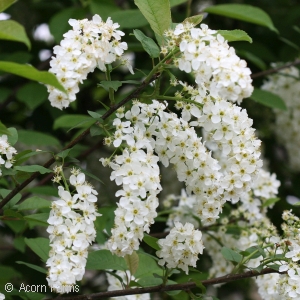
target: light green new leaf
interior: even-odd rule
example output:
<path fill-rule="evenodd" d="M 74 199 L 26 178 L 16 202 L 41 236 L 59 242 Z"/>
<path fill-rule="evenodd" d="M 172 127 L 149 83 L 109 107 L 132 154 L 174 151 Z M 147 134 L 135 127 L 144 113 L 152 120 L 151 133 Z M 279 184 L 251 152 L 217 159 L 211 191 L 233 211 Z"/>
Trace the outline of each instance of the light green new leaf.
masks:
<path fill-rule="evenodd" d="M 34 172 L 38 172 L 42 174 L 49 173 L 53 172 L 53 171 L 47 168 L 41 167 L 43 166 L 35 165 L 29 165 L 27 166 L 15 166 L 14 169 L 18 171 L 33 173 Z"/>
<path fill-rule="evenodd" d="M 158 240 L 158 239 L 149 235 L 145 234 L 143 238 L 143 241 L 151 247 L 156 250 L 160 250 L 160 247 L 157 242 Z"/>
<path fill-rule="evenodd" d="M 9 133 L 9 132 L 5 125 L 0 121 L 0 135 L 4 135 L 2 134 L 8 135 Z"/>
<path fill-rule="evenodd" d="M 279 32 L 275 27 L 271 19 L 268 14 L 261 9 L 260 8 L 245 4 L 219 4 L 221 5 L 210 6 L 203 11 L 213 14 L 221 15 L 227 17 L 244 21 L 267 27 L 271 30 L 277 33 Z"/>
<path fill-rule="evenodd" d="M 262 207 L 268 207 L 274 204 L 280 200 L 281 199 L 276 197 L 275 198 L 271 198 L 267 199 L 264 203 L 263 201 Z"/>
<path fill-rule="evenodd" d="M 5 40 L 15 41 L 24 43 L 28 48 L 29 49 L 31 48 L 31 44 L 26 34 L 24 27 L 15 21 L 11 20 L 4 20 L 0 21 L 0 39 Z"/>
<path fill-rule="evenodd" d="M 111 88 L 115 91 L 117 91 L 119 87 L 123 86 L 121 81 L 102 81 L 97 85 L 102 87 L 107 91 L 109 91 L 109 88 Z"/>
<path fill-rule="evenodd" d="M 108 269 L 119 270 L 126 270 L 127 268 L 124 258 L 114 255 L 108 250 L 97 250 L 99 251 L 91 252 L 89 255 L 87 260 L 86 269 L 91 270 L 104 270 Z"/>
<path fill-rule="evenodd" d="M 165 30 L 169 29 L 169 28 L 171 24 L 171 13 L 170 4 L 169 0 L 134 0 L 135 3 L 149 23 L 153 31 L 159 36 L 163 36 Z"/>
<path fill-rule="evenodd" d="M 50 247 L 48 238 L 44 238 L 40 237 L 38 238 L 30 238 L 32 239 L 25 238 L 25 242 L 27 246 L 41 258 L 44 262 L 48 259 L 49 255 Z"/>
<path fill-rule="evenodd" d="M 250 97 L 253 100 L 259 103 L 272 108 L 275 108 L 283 110 L 287 110 L 286 104 L 285 103 L 279 96 L 272 93 L 268 91 L 263 90 L 256 88 L 255 87 L 254 91 Z"/>
<path fill-rule="evenodd" d="M 139 258 L 138 254 L 134 251 L 131 255 L 125 255 L 124 259 L 131 274 L 134 275 L 136 272 L 138 268 L 139 264 Z"/>
<path fill-rule="evenodd" d="M 241 262 L 242 258 L 243 258 L 242 255 L 235 251 L 231 249 L 226 247 L 222 247 L 221 252 L 224 258 L 229 261 L 237 262 L 237 263 Z"/>
<path fill-rule="evenodd" d="M 28 198 L 19 205 L 18 204 L 18 209 L 19 211 L 26 210 L 31 210 L 43 208 L 49 208 L 51 204 L 51 202 L 39 197 L 35 196 Z"/>
<path fill-rule="evenodd" d="M 1 0 L 0 3 L 0 12 L 3 12 L 5 10 L 15 2 L 17 1 L 15 0 Z"/>
<path fill-rule="evenodd" d="M 8 132 L 9 132 L 7 136 L 8 136 L 8 141 L 12 147 L 18 140 L 18 132 L 15 128 L 11 127 L 12 128 L 8 128 Z"/>
<path fill-rule="evenodd" d="M 148 37 L 141 31 L 137 29 L 133 31 L 133 32 L 135 36 L 141 43 L 144 49 L 150 56 L 150 57 L 155 58 L 159 57 L 160 53 L 160 49 L 156 43 L 155 44 L 154 40 Z"/>
<path fill-rule="evenodd" d="M 16 263 L 25 265 L 30 268 L 42 273 L 47 274 L 47 270 L 39 266 L 38 266 L 28 263 L 21 261 L 16 261 Z"/>
<path fill-rule="evenodd" d="M 245 31 L 241 30 L 218 30 L 218 33 L 224 37 L 228 42 L 237 41 L 247 41 L 251 43 L 252 43 L 252 39 Z"/>
<path fill-rule="evenodd" d="M 185 23 L 191 23 L 195 26 L 199 24 L 200 24 L 203 19 L 203 15 L 199 14 L 201 15 L 195 15 L 187 18 L 182 22 Z"/>
<path fill-rule="evenodd" d="M 14 74 L 32 80 L 46 84 L 51 85 L 60 90 L 64 92 L 65 92 L 65 90 L 58 80 L 55 76 L 55 75 L 49 72 L 45 71 L 40 71 L 34 68 L 33 66 L 29 65 L 14 63 L 15 62 L 0 61 L 0 70 L 6 72 Z"/>
<path fill-rule="evenodd" d="M 138 9 L 132 9 L 128 10 L 116 11 L 110 15 L 113 21 L 118 23 L 120 26 L 120 28 L 136 28 L 144 26 L 148 24 L 147 20 L 145 18 L 142 14 Z"/>
<path fill-rule="evenodd" d="M 186 0 L 170 0 L 170 6 L 173 7 L 184 3 L 188 1 Z"/>

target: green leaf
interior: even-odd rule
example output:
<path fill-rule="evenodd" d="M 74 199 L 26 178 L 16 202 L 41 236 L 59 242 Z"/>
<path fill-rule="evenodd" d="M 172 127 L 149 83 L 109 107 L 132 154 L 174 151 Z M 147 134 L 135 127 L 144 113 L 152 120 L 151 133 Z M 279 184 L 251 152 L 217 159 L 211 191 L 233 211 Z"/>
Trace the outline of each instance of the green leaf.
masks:
<path fill-rule="evenodd" d="M 187 18 L 182 22 L 185 23 L 191 23 L 195 26 L 199 24 L 200 24 L 203 19 L 203 15 L 199 14 L 201 15 L 195 15 Z"/>
<path fill-rule="evenodd" d="M 105 135 L 105 131 L 103 130 L 104 129 L 96 125 L 92 125 L 92 127 L 90 129 L 90 134 L 93 138 L 93 136 L 101 135 Z"/>
<path fill-rule="evenodd" d="M 141 12 L 137 9 L 126 9 L 128 10 L 116 11 L 111 14 L 112 21 L 119 23 L 121 29 L 122 28 L 137 28 L 142 27 L 148 24 L 147 20 L 145 18 Z"/>
<path fill-rule="evenodd" d="M 104 229 L 109 233 L 110 233 L 112 226 L 113 228 L 114 222 L 114 216 L 115 218 L 114 212 L 116 208 L 115 206 L 106 206 L 99 208 L 98 211 L 102 216 L 96 219 L 95 222 L 95 226 L 97 231 L 103 231 Z"/>
<path fill-rule="evenodd" d="M 248 256 L 252 254 L 253 252 L 257 252 L 251 256 L 251 259 L 253 259 L 257 258 L 261 256 L 266 257 L 266 255 L 263 249 L 259 246 L 252 246 L 248 248 L 244 251 L 240 252 L 240 254 L 244 255 L 242 256 Z"/>
<path fill-rule="evenodd" d="M 222 35 L 228 42 L 237 41 L 247 41 L 251 43 L 252 43 L 252 39 L 245 31 L 241 30 L 218 30 L 218 33 Z"/>
<path fill-rule="evenodd" d="M 150 38 L 145 35 L 144 34 L 144 33 L 137 29 L 136 28 L 133 32 L 135 36 L 141 43 L 144 49 L 150 56 L 150 57 L 155 58 L 159 57 L 160 53 L 160 49 L 153 39 Z"/>
<path fill-rule="evenodd" d="M 139 252 L 138 254 L 139 256 L 139 265 L 135 275 L 136 278 L 140 278 L 152 276 L 153 278 L 153 274 L 156 273 L 158 276 L 163 275 L 163 270 L 158 265 L 155 259 L 150 255 L 146 253 Z"/>
<path fill-rule="evenodd" d="M 31 48 L 31 44 L 30 41 L 27 36 L 25 30 L 23 26 L 15 21 L 11 20 L 4 20 L 0 21 L 0 39 L 5 40 L 15 41 L 24 43 L 28 48 L 29 49 Z"/>
<path fill-rule="evenodd" d="M 47 227 L 49 225 L 47 221 L 49 217 L 49 212 L 47 213 L 31 214 L 32 215 L 24 216 L 24 219 L 29 222 L 31 228 L 33 228 L 35 226 L 45 226 Z"/>
<path fill-rule="evenodd" d="M 104 270 L 108 269 L 119 270 L 126 270 L 127 268 L 124 258 L 114 255 L 108 250 L 100 250 L 93 252 L 89 253 L 88 259 L 87 260 L 86 269 L 91 270 Z"/>
<path fill-rule="evenodd" d="M 7 139 L 8 137 L 8 141 L 12 147 L 18 140 L 18 133 L 16 129 L 11 127 L 12 128 L 8 128 L 8 132 L 9 132 Z"/>
<path fill-rule="evenodd" d="M 276 198 L 278 197 L 274 198 L 270 198 L 265 201 L 262 203 L 262 207 L 268 207 L 274 204 L 280 200 L 280 198 Z"/>
<path fill-rule="evenodd" d="M 279 271 L 280 265 L 274 264 L 270 264 L 272 265 L 268 265 L 268 267 L 274 270 Z"/>
<path fill-rule="evenodd" d="M 6 134 L 4 135 L 9 135 L 10 133 L 4 124 L 0 121 L 0 133 L 1 135 Z M 1 95 L 1 91 L 0 89 L 0 93 Z"/>
<path fill-rule="evenodd" d="M 4 216 L 13 217 L 21 219 L 23 219 L 23 215 L 19 213 L 14 210 L 10 209 L 5 209 L 4 212 Z"/>
<path fill-rule="evenodd" d="M 235 262 L 239 263 L 242 259 L 243 258 L 242 255 L 235 251 L 231 249 L 226 247 L 222 247 L 221 252 L 223 256 L 226 260 Z"/>
<path fill-rule="evenodd" d="M 123 86 L 121 81 L 102 81 L 97 85 L 102 87 L 107 91 L 109 91 L 109 88 L 111 88 L 115 91 L 117 91 L 119 87 Z"/>
<path fill-rule="evenodd" d="M 40 237 L 38 238 L 30 238 L 32 239 L 25 238 L 25 242 L 27 246 L 41 258 L 45 263 L 49 256 L 50 247 L 48 238 L 44 238 Z"/>
<path fill-rule="evenodd" d="M 194 282 L 195 283 L 197 287 L 201 289 L 202 294 L 206 294 L 206 287 L 201 283 L 203 282 L 193 279 L 192 278 L 192 282 Z"/>
<path fill-rule="evenodd" d="M 156 250 L 160 250 L 160 248 L 157 242 L 158 240 L 157 238 L 150 236 L 146 234 L 145 234 L 143 238 L 143 241 L 151 247 Z"/>
<path fill-rule="evenodd" d="M 211 6 L 203 10 L 206 12 L 223 16 L 247 22 L 253 23 L 259 25 L 264 26 L 277 33 L 279 31 L 275 28 L 271 19 L 268 14 L 261 9 L 257 7 L 246 4 L 222 4 L 218 5 Z"/>
<path fill-rule="evenodd" d="M 11 208 L 21 199 L 22 195 L 19 193 L 17 194 L 6 204 L 5 204 L 4 208 Z M 4 198 L 12 191 L 10 190 L 4 189 L 0 189 L 0 195 L 1 195 L 3 199 Z"/>
<path fill-rule="evenodd" d="M 58 191 L 56 187 L 50 186 L 42 186 L 38 187 L 33 187 L 28 189 L 28 193 L 29 192 L 42 195 L 54 196 L 57 197 L 58 195 Z"/>
<path fill-rule="evenodd" d="M 91 13 L 100 15 L 103 20 L 105 20 L 115 12 L 120 10 L 120 8 L 113 2 L 115 1 L 107 0 L 91 0 L 89 5 Z M 116 22 L 114 18 L 111 19 L 115 22 Z"/>
<path fill-rule="evenodd" d="M 0 87 L 0 103 L 5 101 L 12 93 L 12 90 L 6 87 Z"/>
<path fill-rule="evenodd" d="M 42 174 L 48 173 L 52 173 L 53 171 L 49 169 L 42 166 L 36 165 L 30 165 L 26 166 L 15 166 L 14 169 L 20 171 L 32 173 L 33 172 L 38 172 Z"/>
<path fill-rule="evenodd" d="M 163 280 L 160 278 L 156 278 L 152 276 L 147 276 L 149 277 L 142 277 L 142 278 L 138 280 L 138 282 L 142 287 L 146 287 L 155 286 L 159 285 L 163 283 Z"/>
<path fill-rule="evenodd" d="M 19 236 L 21 237 L 16 237 L 13 242 L 15 248 L 21 252 L 22 253 L 26 252 L 25 251 L 26 245 L 24 239 L 24 237 L 23 237 Z"/>
<path fill-rule="evenodd" d="M 64 159 L 68 156 L 69 156 L 70 151 L 74 150 L 72 149 L 74 148 L 71 148 L 64 150 L 60 152 L 55 156 L 60 157 Z"/>
<path fill-rule="evenodd" d="M 139 258 L 138 254 L 134 251 L 133 252 L 131 255 L 125 255 L 124 259 L 131 274 L 134 275 L 136 272 L 138 268 L 139 264 Z"/>
<path fill-rule="evenodd" d="M 263 90 L 256 88 L 254 88 L 254 91 L 250 97 L 253 100 L 259 103 L 272 108 L 275 108 L 283 110 L 287 110 L 287 108 L 285 102 L 279 96 L 272 93 L 268 91 Z"/>
<path fill-rule="evenodd" d="M 51 85 L 63 92 L 65 92 L 64 88 L 59 82 L 55 75 L 49 72 L 45 71 L 40 71 L 36 69 L 32 66 L 27 64 L 20 64 L 12 62 L 2 61 L 0 61 L 0 70 L 6 72 L 14 74 L 32 80 L 40 82 L 46 84 Z"/>
<path fill-rule="evenodd" d="M 51 202 L 39 197 L 35 196 L 28 198 L 18 205 L 18 210 L 20 211 L 27 210 L 31 210 L 43 208 L 48 208 L 51 206 Z"/>
<path fill-rule="evenodd" d="M 37 151 L 25 150 L 16 155 L 15 158 L 16 162 L 14 164 L 15 166 L 20 165 L 24 162 L 28 160 L 30 157 L 44 153 L 49 153 L 49 151 L 35 150 Z"/>
<path fill-rule="evenodd" d="M 29 83 L 24 85 L 17 91 L 16 96 L 18 100 L 26 104 L 29 109 L 33 110 L 47 100 L 48 94 L 47 90 L 45 86 L 35 82 L 31 82 Z"/>
<path fill-rule="evenodd" d="M 101 119 L 101 117 L 102 115 L 96 112 L 91 111 L 87 111 L 89 115 L 93 118 L 97 120 Z"/>
<path fill-rule="evenodd" d="M 36 131 L 28 130 L 20 130 L 18 131 L 19 137 L 19 142 L 29 146 L 35 145 L 33 146 L 56 146 L 60 145 L 60 144 L 59 140 L 52 136 L 48 134 Z"/>
<path fill-rule="evenodd" d="M 3 12 L 5 10 L 14 3 L 17 1 L 15 0 L 1 0 L 0 3 L 0 12 Z"/>
<path fill-rule="evenodd" d="M 85 18 L 85 10 L 81 8 L 77 8 L 71 7 L 73 8 L 69 8 L 61 10 L 50 19 L 49 24 L 49 28 L 51 33 L 54 37 L 55 40 L 58 45 L 63 38 L 63 34 L 69 30 L 71 29 L 71 27 L 68 23 L 68 22 L 70 18 L 77 19 L 81 19 Z"/>
<path fill-rule="evenodd" d="M 189 0 L 170 0 L 170 6 L 173 7 L 187 2 Z"/>
<path fill-rule="evenodd" d="M 47 274 L 47 270 L 39 266 L 38 266 L 28 263 L 21 261 L 16 261 L 16 263 L 25 265 L 30 268 L 42 273 Z"/>
<path fill-rule="evenodd" d="M 74 115 L 63 115 L 55 120 L 53 127 L 53 129 L 66 128 L 76 128 L 74 127 L 83 128 L 87 128 L 91 126 L 95 121 L 94 119 L 86 115 L 76 114 L 72 114 Z"/>
<path fill-rule="evenodd" d="M 170 4 L 169 0 L 159 0 L 161 1 L 153 0 L 134 0 L 135 3 L 149 23 L 153 31 L 159 36 L 163 36 L 164 32 L 170 27 L 171 23 L 171 13 Z"/>

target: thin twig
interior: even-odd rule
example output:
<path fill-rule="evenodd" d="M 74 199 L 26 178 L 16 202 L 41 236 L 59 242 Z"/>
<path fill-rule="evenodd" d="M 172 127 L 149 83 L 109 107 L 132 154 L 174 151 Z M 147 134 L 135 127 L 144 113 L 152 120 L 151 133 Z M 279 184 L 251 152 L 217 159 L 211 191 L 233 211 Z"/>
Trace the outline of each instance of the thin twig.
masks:
<path fill-rule="evenodd" d="M 276 73 L 281 70 L 293 66 L 300 64 L 300 59 L 297 59 L 293 62 L 291 62 L 278 67 L 267 70 L 253 74 L 251 76 L 252 79 L 260 77 L 265 76 Z"/>
<path fill-rule="evenodd" d="M 100 299 L 110 297 L 116 297 L 120 296 L 129 295 L 149 293 L 170 291 L 181 290 L 186 291 L 197 287 L 196 283 L 192 282 L 185 282 L 187 283 L 168 285 L 161 285 L 149 287 L 121 290 L 110 291 L 91 294 L 89 295 L 83 295 L 67 297 L 58 297 L 54 299 L 58 299 L 79 300 L 94 299 Z M 266 268 L 260 272 L 254 271 L 249 271 L 244 273 L 236 274 L 232 274 L 206 280 L 200 281 L 204 286 L 208 286 L 221 283 L 225 283 L 258 276 L 273 273 L 280 273 L 272 268 Z"/>

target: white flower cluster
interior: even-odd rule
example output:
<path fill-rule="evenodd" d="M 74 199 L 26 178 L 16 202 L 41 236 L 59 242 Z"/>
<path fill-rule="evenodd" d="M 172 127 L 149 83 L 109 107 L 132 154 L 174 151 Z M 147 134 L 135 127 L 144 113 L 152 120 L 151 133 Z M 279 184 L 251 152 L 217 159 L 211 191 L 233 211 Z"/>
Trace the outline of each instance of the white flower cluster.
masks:
<path fill-rule="evenodd" d="M 119 256 L 124 256 L 131 253 L 139 248 L 139 240 L 143 240 L 144 231 L 149 232 L 150 225 L 154 223 L 154 219 L 157 215 L 156 210 L 159 204 L 157 194 L 161 191 L 160 178 L 159 179 L 160 171 L 157 164 L 159 159 L 153 152 L 153 146 L 150 141 L 146 136 L 148 128 L 144 125 L 150 123 L 150 117 L 156 113 L 155 108 L 137 103 L 132 106 L 131 110 L 126 112 L 125 117 L 127 121 L 122 122 L 120 118 L 124 117 L 124 113 L 119 111 L 118 118 L 115 119 L 113 124 L 116 128 L 115 134 L 115 138 L 113 143 L 115 147 L 119 146 L 123 140 L 127 142 L 128 148 L 124 149 L 122 155 L 115 156 L 114 161 L 108 163 L 113 170 L 110 179 L 115 181 L 117 185 L 122 185 L 122 189 L 116 192 L 116 196 L 121 196 L 118 206 L 115 212 L 115 223 L 114 227 L 111 231 L 112 235 L 107 244 L 107 248 L 113 253 Z M 100 159 L 105 166 L 107 163 L 106 159 Z M 155 104 L 160 107 L 158 102 Z M 148 118 L 145 114 L 148 113 Z"/>
<path fill-rule="evenodd" d="M 87 248 L 94 241 L 96 234 L 94 223 L 96 216 L 100 216 L 96 209 L 97 193 L 89 183 L 85 181 L 85 175 L 77 170 L 73 170 L 69 180 L 71 185 L 76 188 L 76 193 L 73 195 L 62 187 L 58 187 L 59 200 L 53 201 L 52 207 L 48 221 L 49 225 L 47 231 L 50 235 L 50 245 L 51 249 L 49 255 L 46 265 L 49 267 L 47 280 L 50 287 L 58 291 L 69 292 L 67 287 L 72 287 L 76 281 L 82 280 L 85 270 L 86 261 L 88 254 Z"/>
<path fill-rule="evenodd" d="M 116 28 L 119 27 L 118 23 L 113 23 L 109 17 L 104 23 L 99 15 L 94 15 L 91 22 L 86 19 L 80 20 L 70 19 L 69 22 L 73 29 L 64 34 L 64 38 L 59 45 L 54 47 L 54 53 L 57 57 L 52 57 L 50 64 L 51 67 L 49 71 L 55 74 L 59 81 L 68 93 L 64 93 L 48 85 L 49 98 L 51 105 L 60 109 L 68 107 L 70 102 L 74 101 L 79 90 L 78 84 L 83 82 L 87 77 L 88 73 L 93 72 L 96 67 L 103 71 L 107 70 L 105 64 L 110 64 L 120 57 L 127 48 L 127 43 L 120 41 L 124 33 Z"/>
<path fill-rule="evenodd" d="M 278 283 L 278 293 L 283 300 L 296 299 L 300 297 L 300 269 L 298 263 L 300 259 L 300 219 L 296 216 L 290 211 L 284 211 L 282 217 L 285 222 L 282 225 L 282 229 L 284 233 L 284 239 L 280 240 L 278 238 L 278 245 L 280 245 L 287 261 L 282 261 L 278 271 L 282 272 L 288 272 L 280 276 Z"/>
<path fill-rule="evenodd" d="M 5 295 L 1 293 L 0 294 L 0 300 L 4 300 L 5 299 Z"/>
<path fill-rule="evenodd" d="M 7 169 L 11 168 L 14 161 L 13 155 L 17 153 L 16 149 L 9 144 L 7 135 L 4 135 L 0 136 L 0 176 L 2 175 L 1 166 L 2 164 Z"/>
<path fill-rule="evenodd" d="M 170 232 L 167 237 L 158 241 L 158 245 L 162 248 L 156 252 L 157 256 L 161 258 L 158 263 L 160 265 L 165 265 L 166 263 L 167 268 L 180 268 L 188 274 L 189 270 L 188 267 L 191 266 L 196 267 L 196 263 L 198 259 L 198 255 L 203 253 L 204 247 L 202 241 L 202 234 L 200 230 L 195 230 L 193 225 L 190 223 L 185 223 L 185 226 L 179 222 L 175 222 L 175 226 Z"/>
<path fill-rule="evenodd" d="M 230 200 L 235 203 L 246 194 L 251 188 L 252 181 L 257 177 L 259 171 L 262 166 L 262 161 L 259 159 L 260 155 L 260 147 L 261 141 L 257 139 L 254 133 L 256 131 L 251 127 L 253 122 L 248 116 L 246 110 L 242 109 L 236 105 L 222 99 L 218 97 L 214 98 L 207 94 L 203 85 L 197 90 L 185 84 L 181 83 L 183 86 L 183 97 L 191 99 L 194 103 L 177 102 L 176 107 L 182 110 L 182 117 L 185 121 L 189 121 L 193 117 L 197 117 L 196 121 L 191 121 L 188 125 L 202 127 L 206 147 L 213 151 L 215 158 L 219 161 L 220 169 L 222 175 L 219 181 L 219 186 L 224 189 L 223 197 L 226 201 Z M 202 110 L 197 107 L 197 103 L 202 106 Z"/>
<path fill-rule="evenodd" d="M 225 39 L 217 31 L 209 29 L 207 25 L 201 24 L 200 28 L 194 28 L 193 24 L 187 22 L 182 24 L 178 24 L 173 32 L 169 30 L 166 35 L 169 39 L 168 47 L 172 50 L 174 46 L 179 44 L 181 55 L 177 60 L 178 68 L 188 73 L 195 73 L 196 83 L 200 85 L 204 84 L 213 97 L 220 96 L 231 101 L 240 103 L 242 99 L 250 96 L 253 91 L 252 80 L 250 76 L 251 72 L 246 66 L 246 62 L 238 57 L 235 52 L 234 48 L 230 47 Z"/>
<path fill-rule="evenodd" d="M 281 70 L 273 75 L 268 76 L 268 80 L 260 87 L 263 89 L 273 93 L 281 97 L 284 101 L 287 107 L 287 111 L 279 110 L 274 110 L 276 117 L 276 123 L 274 127 L 275 132 L 278 139 L 286 148 L 289 156 L 289 166 L 296 171 L 300 171 L 300 157 L 299 153 L 300 143 L 300 100 L 300 75 L 299 70 L 295 66 Z M 276 67 L 275 63 L 273 66 Z"/>
<path fill-rule="evenodd" d="M 122 283 L 129 281 L 129 282 L 136 281 L 135 276 L 131 275 L 130 271 L 126 271 L 126 273 L 122 271 L 116 271 L 116 275 L 121 278 L 123 282 L 120 282 L 120 281 L 117 277 L 112 275 L 108 273 L 106 273 L 107 279 L 109 284 L 108 291 L 120 290 L 124 288 L 123 284 Z M 144 294 L 130 295 L 115 297 L 109 298 L 112 300 L 150 300 L 150 296 L 149 292 Z"/>

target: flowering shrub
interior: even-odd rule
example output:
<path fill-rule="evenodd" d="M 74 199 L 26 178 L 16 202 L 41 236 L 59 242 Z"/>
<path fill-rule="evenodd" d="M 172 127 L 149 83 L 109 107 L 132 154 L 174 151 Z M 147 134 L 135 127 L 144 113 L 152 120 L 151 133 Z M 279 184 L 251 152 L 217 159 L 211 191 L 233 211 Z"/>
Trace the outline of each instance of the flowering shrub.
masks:
<path fill-rule="evenodd" d="M 294 66 L 273 64 L 273 69 L 253 75 L 250 67 L 254 64 L 262 66 L 261 60 L 229 43 L 239 41 L 253 42 L 251 37 L 243 30 L 214 30 L 213 26 L 202 23 L 202 15 L 196 14 L 173 24 L 170 11 L 174 1 L 136 0 L 128 5 L 136 5 L 139 9 L 119 10 L 115 4 L 81 1 L 83 8 L 59 12 L 50 23 L 50 31 L 56 36 L 45 39 L 48 44 L 55 40 L 58 45 L 42 51 L 39 58 L 48 54 L 49 72 L 41 71 L 28 64 L 0 61 L 0 70 L 35 81 L 16 88 L 16 99 L 30 109 L 21 117 L 15 117 L 15 104 L 0 97 L 0 108 L 8 109 L 10 121 L 0 122 L 0 203 L 2 232 L 11 232 L 13 237 L 0 240 L 23 254 L 27 246 L 32 252 L 30 257 L 14 260 L 20 267 L 20 272 L 3 262 L 0 271 L 4 279 L 23 283 L 18 288 L 6 284 L 0 287 L 0 298 L 41 299 L 55 297 L 59 294 L 71 294 L 71 298 L 152 299 L 152 293 L 165 293 L 165 299 L 217 299 L 217 290 L 206 291 L 206 286 L 215 285 L 223 289 L 225 283 L 239 279 L 254 277 L 258 292 L 263 299 L 299 299 L 300 268 L 299 216 L 285 204 L 279 189 L 293 184 L 288 167 L 275 174 L 268 143 L 264 144 L 268 131 L 254 129 L 252 104 L 248 97 L 273 108 L 276 116 L 275 131 L 280 142 L 286 146 L 291 170 L 298 171 L 297 137 L 298 123 L 299 70 Z M 256 7 L 240 4 L 228 5 L 208 6 L 207 12 L 244 20 L 277 31 L 268 15 Z M 31 44 L 22 26 L 14 21 L 0 23 L 0 38 L 22 42 L 30 48 Z M 22 277 L 23 267 L 32 272 L 41 272 L 43 276 L 33 275 L 43 288 L 33 291 L 29 277 Z M 260 88 L 254 88 L 252 78 L 270 75 Z M 173 194 L 160 196 L 166 189 L 165 178 L 167 174 Z M 49 117 L 53 124 L 52 136 L 47 133 Z M 33 125 L 35 117 L 40 121 L 40 131 Z M 2 34 L 1 24 L 5 24 L 8 35 Z M 6 0 L 0 11 L 13 4 Z M 3 124 L 14 122 L 17 126 L 8 128 Z M 142 27 L 143 31 L 138 29 L 128 32 L 128 28 Z M 279 204 L 283 222 L 278 220 Z M 190 0 L 186 9 L 190 16 Z M 271 157 L 270 168 L 265 162 Z M 276 218 L 271 217 L 275 207 Z"/>

